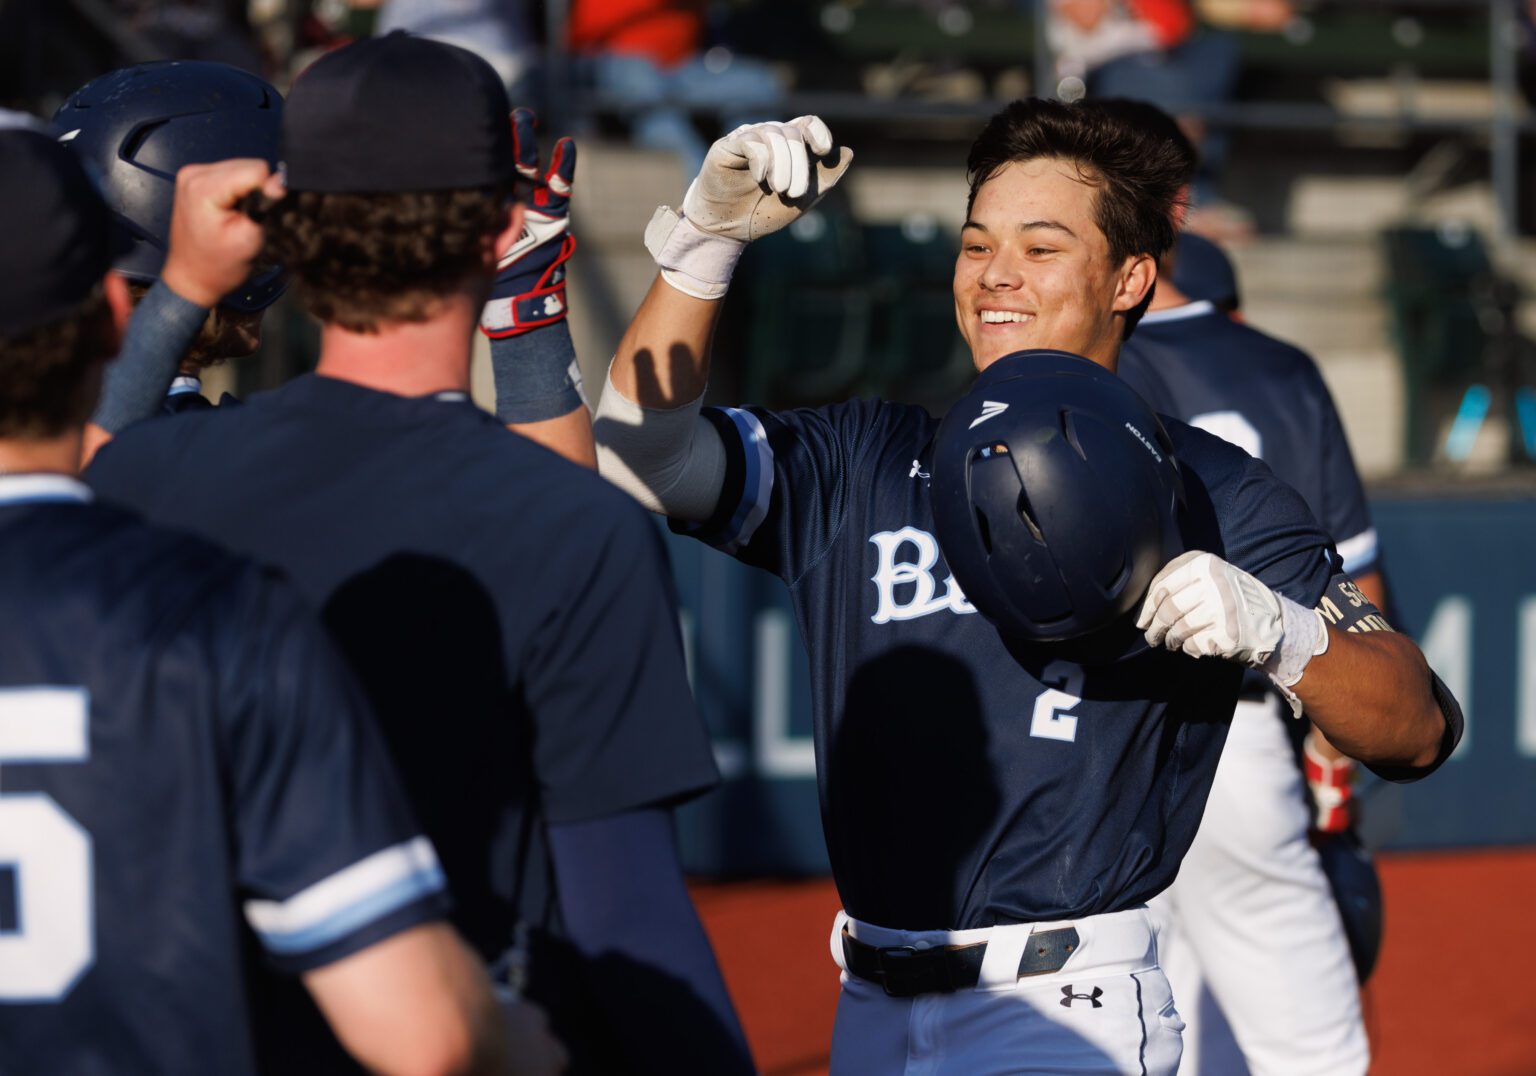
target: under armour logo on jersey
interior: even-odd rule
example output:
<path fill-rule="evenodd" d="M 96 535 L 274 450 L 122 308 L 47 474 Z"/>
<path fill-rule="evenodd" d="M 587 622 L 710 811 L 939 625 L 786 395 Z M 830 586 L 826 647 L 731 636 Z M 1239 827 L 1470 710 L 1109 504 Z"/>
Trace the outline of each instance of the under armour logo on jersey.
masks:
<path fill-rule="evenodd" d="M 1084 1000 L 1090 1002 L 1093 1009 L 1103 1008 L 1103 1004 L 1099 999 L 1103 994 L 1103 990 L 1096 986 L 1088 993 L 1073 993 L 1073 985 L 1066 985 L 1061 988 L 1063 997 L 1059 1003 L 1064 1007 L 1070 1008 L 1075 1000 Z"/>
<path fill-rule="evenodd" d="M 945 578 L 943 594 L 937 594 L 937 581 L 932 571 L 939 558 L 938 544 L 933 535 L 908 525 L 899 530 L 874 534 L 869 540 L 878 550 L 878 567 L 871 580 L 877 586 L 878 606 L 871 619 L 876 625 L 896 620 L 910 620 L 947 610 L 959 614 L 975 613 L 975 608 L 968 602 L 952 575 Z M 916 560 L 898 559 L 898 555 L 909 548 L 915 552 Z M 912 587 L 904 602 L 898 595 L 897 587 Z"/>
<path fill-rule="evenodd" d="M 1009 405 L 1005 403 L 993 401 L 983 401 L 981 414 L 971 422 L 969 428 L 973 429 L 980 424 L 1006 411 Z"/>

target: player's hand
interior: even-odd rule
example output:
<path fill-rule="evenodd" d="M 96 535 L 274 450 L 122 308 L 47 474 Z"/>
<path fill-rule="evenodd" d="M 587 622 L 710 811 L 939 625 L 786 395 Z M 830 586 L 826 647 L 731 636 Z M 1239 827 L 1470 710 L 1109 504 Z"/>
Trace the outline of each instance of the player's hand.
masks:
<path fill-rule="evenodd" d="M 1251 575 L 1208 552 L 1189 551 L 1174 559 L 1154 577 L 1136 623 L 1151 646 L 1183 651 L 1193 657 L 1213 656 L 1261 668 L 1280 645 L 1284 629 L 1280 597 Z"/>
<path fill-rule="evenodd" d="M 851 164 L 852 149 L 835 146 L 830 130 L 819 117 L 803 116 L 785 123 L 772 122 L 743 125 L 712 144 L 702 168 L 684 197 L 683 217 L 705 232 L 746 242 L 782 229 L 810 208 L 835 185 Z"/>
<path fill-rule="evenodd" d="M 566 1071 L 569 1064 L 569 1056 L 564 1046 L 550 1030 L 545 1012 L 538 1005 L 523 999 L 502 1001 L 501 1005 L 512 1059 L 512 1072 L 518 1076 L 555 1076 Z"/>
<path fill-rule="evenodd" d="M 686 192 L 681 213 L 668 206 L 659 207 L 647 228 L 644 240 L 668 283 L 684 293 L 707 300 L 723 297 L 744 244 L 784 228 L 812 207 L 841 179 L 854 157 L 850 148 L 837 146 L 826 124 L 816 116 L 804 116 L 785 123 L 773 122 L 743 125 L 713 143 L 702 168 Z"/>
<path fill-rule="evenodd" d="M 1320 742 L 1319 733 L 1314 729 L 1309 731 L 1303 742 L 1303 767 L 1314 811 L 1312 830 L 1328 834 L 1347 831 L 1354 825 L 1356 812 L 1353 787 L 1357 772 L 1357 762 L 1332 750 L 1325 750 L 1325 741 Z"/>
<path fill-rule="evenodd" d="M 567 316 L 565 264 L 577 245 L 569 229 L 570 202 L 576 161 L 576 148 L 573 140 L 566 136 L 556 141 L 547 172 L 541 175 L 533 111 L 520 107 L 511 114 L 517 172 L 531 188 L 525 199 L 525 225 L 519 237 L 500 255 L 497 275 L 490 298 L 482 312 L 481 329 L 488 336 L 498 338 L 514 336 L 557 322 Z"/>
<path fill-rule="evenodd" d="M 264 160 L 241 158 L 211 163 L 186 165 L 177 172 L 168 253 L 160 278 L 176 293 L 199 306 L 211 308 L 246 280 L 263 245 L 262 227 L 239 208 L 244 197 L 257 190 L 272 201 L 283 196 L 283 185 Z"/>

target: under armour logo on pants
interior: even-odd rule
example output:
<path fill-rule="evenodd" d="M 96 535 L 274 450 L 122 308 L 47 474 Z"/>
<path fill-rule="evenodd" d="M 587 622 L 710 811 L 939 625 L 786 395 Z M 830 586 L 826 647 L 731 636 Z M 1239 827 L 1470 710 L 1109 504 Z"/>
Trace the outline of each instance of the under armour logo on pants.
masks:
<path fill-rule="evenodd" d="M 1085 1000 L 1090 1002 L 1094 1009 L 1103 1007 L 1102 1002 L 1098 1000 L 1103 994 L 1103 990 L 1095 986 L 1090 993 L 1074 993 L 1071 985 L 1062 986 L 1063 997 L 1060 1003 L 1063 1007 L 1070 1008 L 1074 1000 Z"/>

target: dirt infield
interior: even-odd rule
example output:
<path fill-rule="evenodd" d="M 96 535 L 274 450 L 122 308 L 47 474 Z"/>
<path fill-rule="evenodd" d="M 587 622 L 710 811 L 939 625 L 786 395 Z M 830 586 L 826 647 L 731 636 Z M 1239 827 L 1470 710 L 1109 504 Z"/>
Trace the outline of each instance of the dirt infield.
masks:
<path fill-rule="evenodd" d="M 1536 849 L 1382 856 L 1380 863 L 1386 902 L 1386 937 L 1383 956 L 1365 999 L 1378 1076 L 1536 1076 Z M 837 987 L 826 936 L 839 903 L 829 880 L 694 885 L 694 895 L 743 1018 L 759 1066 L 769 1076 L 804 1076 L 825 1072 Z"/>

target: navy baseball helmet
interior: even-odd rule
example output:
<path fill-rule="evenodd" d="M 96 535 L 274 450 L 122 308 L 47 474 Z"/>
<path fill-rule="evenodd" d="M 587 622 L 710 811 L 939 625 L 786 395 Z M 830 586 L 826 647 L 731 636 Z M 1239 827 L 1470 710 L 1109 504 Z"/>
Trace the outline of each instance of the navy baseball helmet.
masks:
<path fill-rule="evenodd" d="M 1168 436 L 1148 404 L 1119 377 L 1086 359 L 1059 351 L 1026 351 L 993 362 L 941 423 L 935 442 L 930 488 L 936 535 L 949 568 L 970 602 L 1012 642 L 1045 645 L 1062 657 L 1085 664 L 1110 663 L 1140 654 L 1148 648 L 1134 621 L 1153 576 L 1184 549 L 1181 527 L 1185 500 L 1184 487 Z"/>
<path fill-rule="evenodd" d="M 1380 953 L 1383 931 L 1383 898 L 1378 873 L 1370 853 L 1352 832 L 1321 835 L 1317 847 L 1325 874 L 1340 912 L 1359 982 L 1365 985 L 1373 971 Z"/>
<path fill-rule="evenodd" d="M 1229 313 L 1240 308 L 1239 289 L 1235 270 L 1229 257 L 1216 243 L 1189 232 L 1179 234 L 1175 253 L 1172 278 L 1174 286 L 1191 300 L 1207 300 Z"/>
<path fill-rule="evenodd" d="M 167 251 L 177 171 L 184 165 L 244 157 L 262 158 L 276 168 L 281 142 L 282 99 L 277 90 L 255 75 L 224 64 L 196 61 L 161 61 L 120 69 L 96 78 L 72 94 L 53 117 L 61 141 L 72 147 L 95 172 L 126 249 L 113 266 L 132 280 L 151 284 L 162 271 Z M 244 313 L 269 307 L 286 289 L 286 278 L 279 266 L 262 266 L 220 304 Z"/>

